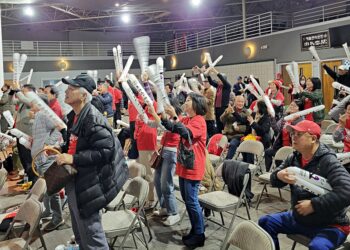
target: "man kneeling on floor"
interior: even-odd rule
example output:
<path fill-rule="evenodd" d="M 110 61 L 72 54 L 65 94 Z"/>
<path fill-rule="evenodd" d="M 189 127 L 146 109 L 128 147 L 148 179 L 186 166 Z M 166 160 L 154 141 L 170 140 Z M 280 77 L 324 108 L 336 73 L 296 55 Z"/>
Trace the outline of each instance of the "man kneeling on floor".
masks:
<path fill-rule="evenodd" d="M 280 250 L 277 234 L 300 234 L 310 238 L 309 249 L 334 249 L 341 245 L 346 239 L 350 229 L 349 224 L 349 219 L 346 215 L 346 207 L 350 205 L 350 176 L 345 169 L 337 159 L 335 153 L 325 145 L 319 142 L 321 131 L 320 127 L 315 123 L 311 121 L 304 120 L 293 126 L 286 126 L 292 138 L 292 142 L 293 148 L 297 151 L 290 155 L 271 175 L 271 184 L 275 187 L 281 188 L 290 183 L 291 191 L 291 199 L 292 211 L 283 212 L 264 216 L 259 219 L 259 225 L 269 233 L 273 239 L 277 250 Z M 286 168 L 291 166 L 295 166 L 323 177 L 327 179 L 333 190 L 321 196 L 317 196 L 295 185 L 296 179 L 295 175 L 288 172 Z"/>

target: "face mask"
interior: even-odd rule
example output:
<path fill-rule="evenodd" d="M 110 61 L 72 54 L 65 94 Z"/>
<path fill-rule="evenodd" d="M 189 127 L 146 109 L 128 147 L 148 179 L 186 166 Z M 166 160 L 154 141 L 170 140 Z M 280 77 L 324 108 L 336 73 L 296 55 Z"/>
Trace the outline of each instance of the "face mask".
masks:
<path fill-rule="evenodd" d="M 301 79 L 300 84 L 304 85 L 306 81 L 302 80 Z"/>

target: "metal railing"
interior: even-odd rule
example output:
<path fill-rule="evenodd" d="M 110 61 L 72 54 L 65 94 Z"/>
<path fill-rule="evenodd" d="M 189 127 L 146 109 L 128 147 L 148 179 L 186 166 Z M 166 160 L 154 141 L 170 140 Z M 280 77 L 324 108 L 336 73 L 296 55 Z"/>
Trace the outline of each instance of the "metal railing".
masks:
<path fill-rule="evenodd" d="M 150 46 L 150 57 L 169 55 L 209 47 L 249 38 L 257 37 L 288 29 L 350 16 L 350 0 L 344 0 L 322 6 L 291 13 L 275 12 L 268 12 L 246 18 L 246 33 L 244 37 L 242 20 L 236 21 L 207 30 L 191 34 L 172 40 L 165 42 L 152 42 Z M 10 41 L 3 41 L 3 50 L 4 56 L 11 56 L 15 52 L 25 53 L 29 56 L 54 57 L 89 56 L 113 56 L 112 48 L 116 46 L 119 42 L 99 42 L 65 41 L 34 41 L 30 42 Z M 135 53 L 134 47 L 131 42 L 120 42 L 125 57 Z M 27 46 L 22 46 L 25 42 Z"/>
<path fill-rule="evenodd" d="M 86 56 L 113 56 L 112 48 L 119 44 L 122 46 L 123 56 L 128 56 L 132 54 L 136 55 L 133 44 L 130 42 L 119 42 L 121 43 L 113 42 L 104 42 L 70 41 L 12 41 L 5 40 L 3 43 L 3 50 L 4 56 L 12 56 L 14 52 L 24 53 L 30 56 L 53 57 L 63 57 Z M 162 42 L 152 42 L 150 46 L 150 56 L 160 56 L 165 55 L 165 44 Z"/>
<path fill-rule="evenodd" d="M 308 9 L 296 12 L 293 15 L 293 27 L 297 27 L 315 23 L 327 21 L 345 17 L 350 16 L 350 2 L 347 0 L 343 1 L 342 1 L 322 6 Z"/>
<path fill-rule="evenodd" d="M 223 44 L 248 38 L 256 37 L 296 27 L 327 21 L 344 17 L 350 16 L 350 1 L 345 0 L 323 6 L 304 10 L 293 13 L 273 12 L 268 12 L 246 18 L 246 35 L 244 38 L 243 29 L 243 24 L 241 20 L 232 22 L 223 26 L 216 27 L 212 29 L 207 30 L 185 36 L 172 40 L 166 42 L 166 54 L 169 55 L 208 47 L 220 44 Z"/>
<path fill-rule="evenodd" d="M 279 13 L 268 12 L 246 18 L 246 35 L 244 38 L 243 25 L 242 20 L 237 21 L 211 29 L 182 37 L 166 42 L 166 51 L 167 55 L 174 54 L 197 49 L 204 48 L 216 45 L 228 43 L 234 41 L 241 40 L 245 38 L 250 38 L 268 34 L 274 32 L 291 28 L 292 23 L 291 16 L 284 13 Z"/>

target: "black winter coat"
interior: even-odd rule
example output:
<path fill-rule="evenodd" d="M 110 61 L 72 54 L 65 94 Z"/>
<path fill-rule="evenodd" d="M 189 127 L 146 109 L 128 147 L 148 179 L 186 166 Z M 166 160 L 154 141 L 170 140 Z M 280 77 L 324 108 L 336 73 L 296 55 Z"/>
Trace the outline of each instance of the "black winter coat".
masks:
<path fill-rule="evenodd" d="M 339 82 L 339 83 L 344 85 L 350 87 L 350 71 L 349 71 L 345 74 L 344 75 L 340 75 L 334 71 L 329 67 L 327 65 L 323 65 L 323 67 L 326 71 L 333 79 L 335 81 Z"/>
<path fill-rule="evenodd" d="M 259 120 L 258 122 L 253 122 L 250 127 L 255 130 L 257 136 L 260 136 L 265 149 L 269 148 L 271 143 L 270 132 L 271 124 L 269 115 L 263 115 Z"/>
<path fill-rule="evenodd" d="M 290 185 L 291 189 L 291 203 L 295 220 L 302 225 L 316 227 L 326 227 L 332 225 L 349 225 L 349 219 L 346 214 L 346 209 L 350 204 L 350 175 L 337 159 L 335 153 L 325 145 L 321 143 L 310 162 L 303 168 L 305 170 L 323 177 L 327 179 L 332 188 L 332 191 L 321 196 L 317 196 L 295 185 Z M 277 173 L 281 170 L 290 166 L 301 167 L 301 154 L 297 152 L 294 152 L 272 173 L 270 178 L 272 186 L 281 188 L 288 185 L 277 178 Z M 313 213 L 306 216 L 299 215 L 295 209 L 295 205 L 301 200 L 311 200 L 314 211 Z"/>
<path fill-rule="evenodd" d="M 106 119 L 95 107 L 88 103 L 84 107 L 80 113 L 77 122 L 73 125 L 74 115 L 74 111 L 68 114 L 68 124 L 66 145 L 62 149 L 63 152 L 67 152 L 69 145 L 69 140 L 71 133 L 77 136 L 76 152 L 73 156 L 73 165 L 77 168 L 78 172 L 74 179 L 78 208 L 82 217 L 86 218 L 92 214 L 97 212 L 111 202 L 119 192 L 128 177 L 128 169 L 120 143 L 114 136 L 110 127 Z"/>

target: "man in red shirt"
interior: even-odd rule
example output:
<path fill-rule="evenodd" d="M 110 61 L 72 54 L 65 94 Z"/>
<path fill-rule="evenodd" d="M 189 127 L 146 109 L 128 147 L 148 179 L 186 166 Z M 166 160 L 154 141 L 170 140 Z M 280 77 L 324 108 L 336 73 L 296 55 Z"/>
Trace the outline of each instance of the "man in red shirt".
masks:
<path fill-rule="evenodd" d="M 60 119 L 63 119 L 64 116 L 62 110 L 60 103 L 59 103 L 57 98 L 58 96 L 58 89 L 53 85 L 49 85 L 45 87 L 44 92 L 47 96 L 49 103 L 50 108 L 55 112 Z"/>

